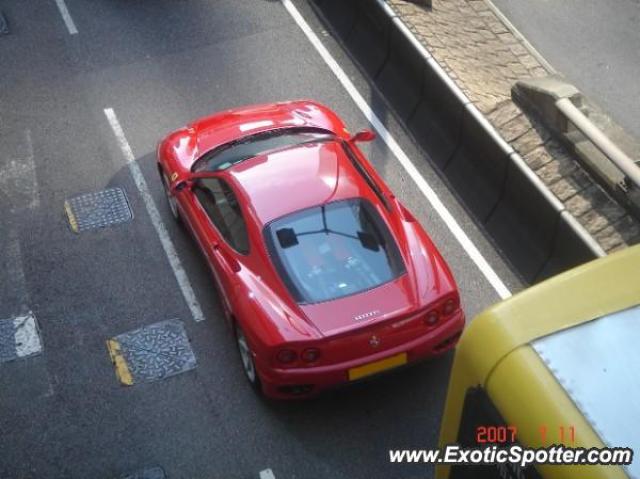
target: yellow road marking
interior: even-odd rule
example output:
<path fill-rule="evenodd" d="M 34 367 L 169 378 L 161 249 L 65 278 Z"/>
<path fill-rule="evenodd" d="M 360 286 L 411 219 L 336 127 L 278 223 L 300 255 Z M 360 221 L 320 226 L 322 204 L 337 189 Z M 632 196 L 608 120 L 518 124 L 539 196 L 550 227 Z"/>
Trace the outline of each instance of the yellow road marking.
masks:
<path fill-rule="evenodd" d="M 129 386 L 133 384 L 133 379 L 126 361 L 122 354 L 120 344 L 114 339 L 109 339 L 107 342 L 107 346 L 111 359 L 115 366 L 116 371 L 116 375 L 122 384 Z"/>
<path fill-rule="evenodd" d="M 70 203 L 67 201 L 65 201 L 64 206 L 65 211 L 69 221 L 71 228 L 73 232 L 78 233 L 78 227 L 76 218 L 72 210 Z"/>

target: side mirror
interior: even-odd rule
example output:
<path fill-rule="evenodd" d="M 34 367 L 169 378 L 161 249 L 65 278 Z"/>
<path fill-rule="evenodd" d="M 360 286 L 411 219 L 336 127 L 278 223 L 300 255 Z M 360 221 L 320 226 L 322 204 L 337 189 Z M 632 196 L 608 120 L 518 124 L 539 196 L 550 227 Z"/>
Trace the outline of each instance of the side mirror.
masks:
<path fill-rule="evenodd" d="M 359 240 L 361 244 L 364 248 L 376 252 L 380 250 L 380 246 L 375 236 L 369 233 L 361 231 L 358 231 L 357 234 Z"/>
<path fill-rule="evenodd" d="M 285 249 L 296 245 L 299 243 L 295 232 L 293 228 L 282 228 L 276 231 L 276 235 L 281 248 Z"/>
<path fill-rule="evenodd" d="M 370 142 L 376 139 L 376 133 L 371 130 L 367 129 L 365 129 L 358 132 L 350 138 L 351 143 L 352 142 Z"/>
<path fill-rule="evenodd" d="M 191 188 L 193 185 L 193 181 L 188 179 L 184 180 L 178 180 L 172 185 L 171 189 L 173 194 L 183 191 L 185 189 Z"/>

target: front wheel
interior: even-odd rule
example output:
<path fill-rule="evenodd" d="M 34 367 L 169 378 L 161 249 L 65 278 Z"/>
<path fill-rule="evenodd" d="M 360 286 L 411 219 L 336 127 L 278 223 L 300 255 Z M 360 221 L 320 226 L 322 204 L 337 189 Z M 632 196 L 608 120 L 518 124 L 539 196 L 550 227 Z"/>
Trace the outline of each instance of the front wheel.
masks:
<path fill-rule="evenodd" d="M 252 386 L 256 391 L 260 391 L 260 381 L 255 366 L 252 353 L 249 346 L 245 335 L 241 327 L 237 323 L 235 329 L 236 342 L 245 375 Z"/>

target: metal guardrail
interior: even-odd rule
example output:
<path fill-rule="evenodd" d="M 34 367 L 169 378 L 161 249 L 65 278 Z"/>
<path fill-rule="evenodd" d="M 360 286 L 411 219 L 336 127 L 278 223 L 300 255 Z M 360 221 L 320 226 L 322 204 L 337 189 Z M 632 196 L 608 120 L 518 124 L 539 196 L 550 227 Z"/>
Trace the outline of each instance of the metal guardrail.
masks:
<path fill-rule="evenodd" d="M 583 114 L 581 110 L 573 104 L 570 98 L 560 98 L 555 103 L 558 110 L 562 112 L 570 123 L 572 124 L 590 140 L 596 148 L 606 156 L 636 187 L 640 189 L 640 167 L 615 144 Z"/>

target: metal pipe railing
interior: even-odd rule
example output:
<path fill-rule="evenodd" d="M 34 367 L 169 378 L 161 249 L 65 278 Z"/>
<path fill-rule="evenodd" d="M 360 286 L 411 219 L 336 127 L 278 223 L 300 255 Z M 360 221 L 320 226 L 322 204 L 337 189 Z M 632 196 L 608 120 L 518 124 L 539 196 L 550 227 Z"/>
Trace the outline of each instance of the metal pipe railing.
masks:
<path fill-rule="evenodd" d="M 581 112 L 572 102 L 569 98 L 562 98 L 556 101 L 556 106 L 576 128 L 586 136 L 594 145 L 599 150 L 611 161 L 615 164 L 622 173 L 638 188 L 640 188 L 640 167 L 616 145 Z"/>

